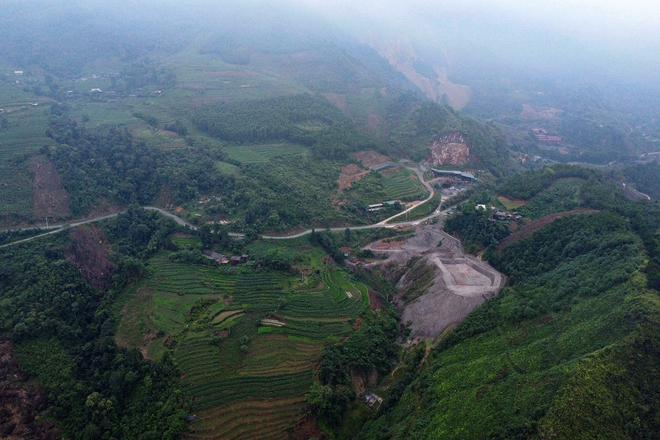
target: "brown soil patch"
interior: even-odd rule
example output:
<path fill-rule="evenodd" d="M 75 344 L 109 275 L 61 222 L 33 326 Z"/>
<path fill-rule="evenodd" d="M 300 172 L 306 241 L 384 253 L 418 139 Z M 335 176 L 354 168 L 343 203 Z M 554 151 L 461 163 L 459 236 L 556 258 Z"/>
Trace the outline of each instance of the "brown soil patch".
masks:
<path fill-rule="evenodd" d="M 82 275 L 89 284 L 100 289 L 106 289 L 108 278 L 114 269 L 115 265 L 109 261 L 109 242 L 101 229 L 95 225 L 91 225 L 87 227 L 80 227 L 72 229 L 68 234 L 72 242 L 66 249 L 66 256 L 69 261 L 81 270 Z"/>
<path fill-rule="evenodd" d="M 469 162 L 470 151 L 466 142 L 460 133 L 454 132 L 437 138 L 432 141 L 430 145 L 429 157 L 427 158 L 427 162 L 430 166 L 453 165 L 461 165 Z"/>
<path fill-rule="evenodd" d="M 354 153 L 353 152 L 352 156 L 362 163 L 363 166 L 367 168 L 378 165 L 385 162 L 389 162 L 392 160 L 388 157 L 371 150 Z"/>
<path fill-rule="evenodd" d="M 380 125 L 381 117 L 378 115 L 369 112 L 368 117 L 368 126 L 372 129 L 378 128 Z"/>
<path fill-rule="evenodd" d="M 531 222 L 525 225 L 521 228 L 501 241 L 497 249 L 498 251 L 501 250 L 505 247 L 530 236 L 537 230 L 551 223 L 560 218 L 580 214 L 588 214 L 597 212 L 599 211 L 588 208 L 581 208 L 575 210 L 552 214 Z"/>
<path fill-rule="evenodd" d="M 316 420 L 316 416 L 309 416 L 304 419 L 297 425 L 291 430 L 291 437 L 295 440 L 308 440 L 314 438 L 321 440 L 328 438 L 325 433 L 317 427 Z"/>
<path fill-rule="evenodd" d="M 13 347 L 8 339 L 0 337 L 0 438 L 10 440 L 48 440 L 60 438 L 61 434 L 51 422 L 37 420 L 39 413 L 47 408 L 47 397 L 29 386 L 27 378 L 21 372 L 18 364 L 14 355 Z"/>
<path fill-rule="evenodd" d="M 381 310 L 385 310 L 385 303 L 383 298 L 381 294 L 371 289 L 368 289 L 369 301 L 369 306 L 370 310 L 374 311 Z"/>
<path fill-rule="evenodd" d="M 352 183 L 358 181 L 368 174 L 370 170 L 365 170 L 361 168 L 355 164 L 349 164 L 341 168 L 341 173 L 338 179 L 339 191 L 350 187 Z"/>
<path fill-rule="evenodd" d="M 70 197 L 61 184 L 61 178 L 52 162 L 44 158 L 40 158 L 31 162 L 30 169 L 34 174 L 33 185 L 33 212 L 36 217 L 50 217 L 65 218 L 70 215 L 69 207 L 70 203 Z"/>

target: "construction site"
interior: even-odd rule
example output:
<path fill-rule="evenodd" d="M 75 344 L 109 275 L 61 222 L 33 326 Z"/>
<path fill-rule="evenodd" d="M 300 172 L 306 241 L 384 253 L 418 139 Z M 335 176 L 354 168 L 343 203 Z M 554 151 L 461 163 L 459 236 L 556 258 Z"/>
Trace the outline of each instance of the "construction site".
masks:
<path fill-rule="evenodd" d="M 431 274 L 431 281 L 412 301 L 407 294 L 415 280 L 410 278 L 416 275 L 410 270 L 396 277 L 397 294 L 392 302 L 400 313 L 402 323 L 406 324 L 412 329 L 411 338 L 434 338 L 448 328 L 460 322 L 475 308 L 499 292 L 504 283 L 504 276 L 488 264 L 472 256 L 464 254 L 460 242 L 455 238 L 442 231 L 442 224 L 422 225 L 417 227 L 415 234 L 406 239 L 395 241 L 380 240 L 365 247 L 377 254 L 387 254 L 388 258 L 380 264 L 387 270 L 388 263 L 394 263 L 399 267 L 405 267 L 412 258 L 421 256 L 426 267 L 426 272 Z"/>

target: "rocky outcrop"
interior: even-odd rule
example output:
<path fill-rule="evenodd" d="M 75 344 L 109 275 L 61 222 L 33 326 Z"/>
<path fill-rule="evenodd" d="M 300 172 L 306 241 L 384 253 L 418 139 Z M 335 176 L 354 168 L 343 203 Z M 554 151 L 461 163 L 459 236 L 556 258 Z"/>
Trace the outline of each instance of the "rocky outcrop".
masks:
<path fill-rule="evenodd" d="M 470 150 L 462 134 L 458 132 L 453 132 L 434 138 L 429 145 L 429 155 L 426 162 L 430 166 L 453 165 L 462 165 L 468 163 L 470 158 Z"/>

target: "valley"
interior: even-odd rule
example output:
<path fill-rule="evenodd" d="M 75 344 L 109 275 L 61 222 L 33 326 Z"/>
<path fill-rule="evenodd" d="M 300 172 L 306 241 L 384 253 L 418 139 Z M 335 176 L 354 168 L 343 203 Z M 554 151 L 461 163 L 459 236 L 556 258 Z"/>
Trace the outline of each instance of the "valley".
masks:
<path fill-rule="evenodd" d="M 580 44 L 569 37 L 570 19 L 539 25 L 545 11 L 520 4 L 504 12 L 500 5 L 318 4 L 311 2 L 153 3 L 143 0 L 119 5 L 8 0 L 0 19 L 0 437 L 13 439 L 130 440 L 323 440 L 656 438 L 660 432 L 660 172 L 657 159 L 659 94 L 655 82 L 642 82 L 631 54 L 596 63 L 598 38 L 584 30 Z M 607 45 L 607 50 L 639 50 L 651 66 L 655 49 L 635 44 Z M 625 82 L 606 74 L 625 63 Z M 626 26 L 626 16 L 618 14 L 617 26 Z"/>

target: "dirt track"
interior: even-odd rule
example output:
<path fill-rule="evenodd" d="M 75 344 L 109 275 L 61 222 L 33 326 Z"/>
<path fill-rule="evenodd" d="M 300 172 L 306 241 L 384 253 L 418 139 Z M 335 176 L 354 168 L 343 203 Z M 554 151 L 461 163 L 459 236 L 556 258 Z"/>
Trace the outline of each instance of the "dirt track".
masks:
<path fill-rule="evenodd" d="M 532 235 L 533 232 L 551 223 L 560 218 L 580 214 L 588 214 L 598 212 L 596 210 L 588 208 L 579 208 L 579 209 L 563 212 L 552 214 L 526 224 L 519 230 L 513 233 L 501 241 L 497 249 L 499 251 L 507 246 Z"/>
<path fill-rule="evenodd" d="M 412 322 L 412 337 L 434 338 L 449 326 L 460 322 L 475 308 L 498 293 L 504 283 L 504 276 L 486 263 L 463 253 L 460 242 L 442 231 L 440 224 L 419 227 L 415 236 L 404 242 L 385 243 L 380 240 L 365 247 L 376 253 L 386 252 L 390 256 L 386 262 L 394 262 L 399 265 L 404 265 L 412 256 L 421 255 L 426 257 L 429 263 L 435 265 L 435 277 L 432 285 L 427 292 L 412 302 L 406 304 L 401 299 L 406 280 L 404 275 L 397 285 L 400 294 L 395 299 L 395 304 L 400 311 L 402 323 Z"/>

